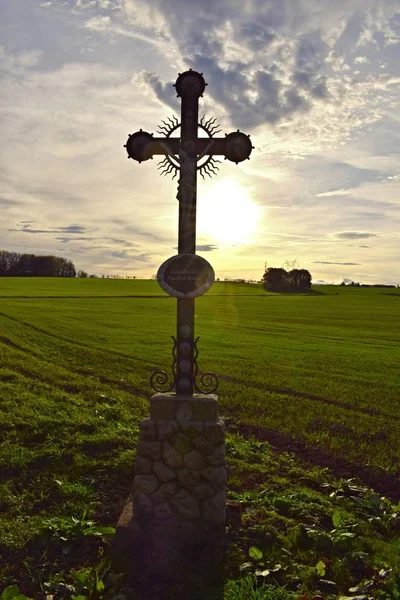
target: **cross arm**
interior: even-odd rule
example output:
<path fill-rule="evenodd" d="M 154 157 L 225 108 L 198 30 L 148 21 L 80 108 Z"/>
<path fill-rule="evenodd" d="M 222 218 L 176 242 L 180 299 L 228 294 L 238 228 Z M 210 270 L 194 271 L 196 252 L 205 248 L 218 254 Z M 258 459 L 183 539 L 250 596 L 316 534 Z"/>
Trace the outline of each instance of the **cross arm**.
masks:
<path fill-rule="evenodd" d="M 180 138 L 154 138 L 153 135 L 147 132 L 141 130 L 131 135 L 130 134 L 124 147 L 126 148 L 128 154 L 128 158 L 131 158 L 139 162 L 139 163 L 150 159 L 155 155 L 164 155 L 171 154 L 178 155 L 180 148 Z"/>
<path fill-rule="evenodd" d="M 198 156 L 215 156 L 220 155 L 236 163 L 241 162 L 249 157 L 253 148 L 250 137 L 239 131 L 231 133 L 222 138 L 208 138 L 210 137 L 198 138 L 191 143 L 190 154 Z M 141 130 L 129 136 L 125 146 L 129 157 L 140 162 L 148 160 L 154 156 L 172 154 L 178 156 L 181 148 L 181 142 L 180 138 L 156 138 L 151 134 Z"/>

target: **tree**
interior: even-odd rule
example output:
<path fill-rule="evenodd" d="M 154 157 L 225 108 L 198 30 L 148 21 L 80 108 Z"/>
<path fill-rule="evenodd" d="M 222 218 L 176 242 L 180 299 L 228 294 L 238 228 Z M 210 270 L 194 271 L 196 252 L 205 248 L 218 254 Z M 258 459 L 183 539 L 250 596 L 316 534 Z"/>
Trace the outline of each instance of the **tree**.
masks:
<path fill-rule="evenodd" d="M 78 270 L 77 275 L 78 278 L 86 278 L 88 277 L 88 273 L 82 270 Z"/>
<path fill-rule="evenodd" d="M 17 267 L 20 256 L 18 253 L 2 250 L 0 254 L 1 254 L 0 259 L 0 274 L 3 276 L 11 276 L 18 271 Z"/>
<path fill-rule="evenodd" d="M 293 269 L 288 273 L 288 277 L 291 287 L 293 291 L 303 291 L 311 289 L 311 282 L 312 278 L 310 272 L 305 269 Z"/>
<path fill-rule="evenodd" d="M 51 255 L 45 256 L 37 256 L 33 254 L 21 254 L 2 250 L 0 253 L 0 276 L 27 277 L 33 276 L 48 277 L 75 277 L 76 271 L 72 262 L 63 258 L 57 257 Z"/>
<path fill-rule="evenodd" d="M 262 280 L 264 289 L 268 291 L 275 292 L 281 292 L 286 290 L 284 290 L 287 280 L 287 274 L 286 270 L 282 268 L 278 268 L 270 267 L 265 272 Z"/>
<path fill-rule="evenodd" d="M 273 292 L 303 292 L 311 289 L 311 283 L 312 277 L 309 271 L 305 269 L 294 269 L 289 272 L 282 268 L 269 267 L 265 272 L 262 279 L 262 284 L 265 290 Z"/>

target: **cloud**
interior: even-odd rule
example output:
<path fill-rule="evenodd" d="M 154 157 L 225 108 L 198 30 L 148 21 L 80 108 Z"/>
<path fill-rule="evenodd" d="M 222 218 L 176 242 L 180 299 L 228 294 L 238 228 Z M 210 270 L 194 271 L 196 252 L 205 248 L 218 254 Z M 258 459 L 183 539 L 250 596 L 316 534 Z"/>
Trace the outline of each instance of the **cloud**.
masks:
<path fill-rule="evenodd" d="M 362 263 L 348 262 L 342 262 L 322 261 L 313 261 L 314 264 L 336 265 L 347 266 L 354 266 L 359 265 Z"/>
<path fill-rule="evenodd" d="M 14 232 L 19 232 L 35 234 L 60 233 L 64 233 L 77 234 L 86 232 L 86 227 L 78 225 L 72 225 L 59 227 L 52 229 L 35 229 L 31 228 L 25 224 L 19 228 L 11 228 L 7 231 Z"/>
<path fill-rule="evenodd" d="M 218 246 L 214 244 L 199 244 L 201 245 L 196 245 L 196 250 L 200 252 L 206 252 L 216 250 L 218 249 Z"/>
<path fill-rule="evenodd" d="M 378 237 L 380 236 L 376 233 L 368 232 L 352 231 L 349 231 L 345 232 L 338 232 L 333 234 L 335 238 L 342 239 L 362 239 Z"/>
<path fill-rule="evenodd" d="M 228 112 L 231 121 L 247 128 L 256 126 L 262 123 L 276 123 L 294 114 L 309 110 L 315 99 L 327 98 L 326 75 L 322 71 L 328 46 L 318 30 L 304 33 L 291 43 L 281 35 L 291 18 L 287 12 L 276 5 L 263 9 L 258 0 L 249 0 L 245 18 L 227 3 L 217 2 L 213 6 L 212 19 L 206 7 L 196 5 L 196 19 L 192 18 L 192 8 L 185 3 L 176 1 L 172 9 L 171 2 L 155 2 L 153 10 L 164 23 L 165 30 L 188 66 L 205 73 L 209 85 L 207 93 Z M 153 91 L 158 99 L 171 106 L 170 88 L 157 74 L 148 72 L 144 77 L 144 81 Z M 143 16 L 143 3 L 125 2 L 126 11 L 133 23 Z"/>
<path fill-rule="evenodd" d="M 353 129 L 376 120 L 378 109 L 368 96 L 369 89 L 380 77 L 375 75 L 358 83 L 351 78 L 351 68 L 344 58 L 346 54 L 354 52 L 362 37 L 366 40 L 366 31 L 385 30 L 395 11 L 391 2 L 379 11 L 379 20 L 374 13 L 376 6 L 361 8 L 356 0 L 349 7 L 338 1 L 327 18 L 325 2 L 318 11 L 314 4 L 294 0 L 289 4 L 285 2 L 262 2 L 258 0 L 247 0 L 245 12 L 237 10 L 231 3 L 215 0 L 211 14 L 206 3 L 198 4 L 194 15 L 192 2 L 185 0 L 154 0 L 151 11 L 146 10 L 144 0 L 126 0 L 122 3 L 125 15 L 133 27 L 139 22 L 150 27 L 150 15 L 157 22 L 155 29 L 164 31 L 177 62 L 205 73 L 209 86 L 206 92 L 225 112 L 233 124 L 249 129 L 265 124 L 276 125 L 300 120 L 304 115 L 319 113 L 317 121 L 322 132 L 334 135 L 334 129 Z M 157 74 L 147 73 L 146 82 L 160 100 L 171 106 L 171 100 L 165 93 L 169 86 Z M 366 63 L 364 58 L 360 55 L 355 57 L 355 65 Z M 303 119 L 302 128 L 309 123 Z"/>
<path fill-rule="evenodd" d="M 343 196 L 354 189 L 367 182 L 374 182 L 383 176 L 382 171 L 376 168 L 364 168 L 345 160 L 336 160 L 318 155 L 310 155 L 304 161 L 300 161 L 296 168 L 299 174 L 312 178 L 317 197 Z M 321 187 L 323 191 L 320 191 Z"/>
<path fill-rule="evenodd" d="M 101 32 L 101 31 L 105 31 L 109 28 L 110 22 L 111 20 L 109 16 L 105 16 L 104 15 L 100 16 L 94 17 L 85 22 L 84 27 L 92 31 Z"/>
<path fill-rule="evenodd" d="M 160 77 L 156 74 L 148 71 L 143 71 L 140 75 L 143 84 L 151 88 L 160 102 L 170 107 L 176 112 L 179 108 L 179 104 L 176 98 L 176 95 L 172 87 L 172 82 L 163 82 Z"/>
<path fill-rule="evenodd" d="M 353 62 L 357 64 L 369 64 L 370 62 L 367 58 L 366 56 L 357 56 L 354 60 Z"/>
<path fill-rule="evenodd" d="M 100 238 L 87 237 L 81 236 L 83 237 L 80 236 L 76 237 L 57 237 L 56 240 L 61 242 L 62 243 L 68 243 L 72 241 L 76 242 L 77 241 L 93 241 Z"/>
<path fill-rule="evenodd" d="M 127 252 L 126 250 L 121 250 L 123 251 L 115 251 L 111 252 L 111 256 L 118 259 L 127 259 L 130 261 L 144 263 L 150 263 L 152 258 L 151 255 L 145 253 L 137 255 L 132 254 Z"/>
<path fill-rule="evenodd" d="M 0 72 L 7 72 L 17 74 L 22 74 L 27 70 L 36 67 L 39 63 L 42 56 L 42 52 L 38 50 L 20 51 L 22 52 L 12 53 L 8 52 L 4 47 L 0 46 Z"/>
<path fill-rule="evenodd" d="M 13 199 L 2 197 L 0 197 L 0 206 L 7 208 L 17 205 L 21 205 L 23 203 Z"/>
<path fill-rule="evenodd" d="M 133 242 L 123 239 L 114 238 L 110 237 L 106 237 L 102 239 L 104 239 L 109 240 L 114 243 L 128 247 L 137 247 L 137 244 L 134 244 Z"/>
<path fill-rule="evenodd" d="M 59 227 L 58 229 L 61 231 L 71 233 L 83 233 L 86 229 L 86 227 L 78 225 L 68 225 L 70 226 Z"/>
<path fill-rule="evenodd" d="M 130 241 L 122 239 L 115 238 L 107 236 L 96 237 L 82 236 L 78 236 L 67 237 L 66 236 L 54 238 L 58 241 L 65 244 L 72 242 L 83 241 L 91 242 L 96 241 L 102 241 L 107 243 L 100 247 L 105 248 L 110 247 L 110 243 L 113 245 L 123 246 L 129 248 L 138 248 L 138 245 Z M 92 245 L 92 249 L 96 248 Z"/>
<path fill-rule="evenodd" d="M 218 245 L 212 244 L 196 244 L 196 251 L 201 252 L 207 252 L 211 251 L 216 250 L 219 248 Z M 174 246 L 174 250 L 178 250 L 178 246 Z"/>
<path fill-rule="evenodd" d="M 342 189 L 339 189 L 331 191 L 327 192 L 324 192 L 317 194 L 317 197 L 324 197 L 345 196 L 349 195 L 350 191 L 351 190 Z"/>

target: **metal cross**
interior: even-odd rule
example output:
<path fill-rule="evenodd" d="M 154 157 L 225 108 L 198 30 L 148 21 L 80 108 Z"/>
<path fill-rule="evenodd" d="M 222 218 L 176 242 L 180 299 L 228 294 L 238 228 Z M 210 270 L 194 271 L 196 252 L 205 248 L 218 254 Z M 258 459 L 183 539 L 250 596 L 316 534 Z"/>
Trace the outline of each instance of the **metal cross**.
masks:
<path fill-rule="evenodd" d="M 212 164 L 213 156 L 220 155 L 237 164 L 249 158 L 253 148 L 249 136 L 238 130 L 221 138 L 211 136 L 216 132 L 215 119 L 206 120 L 198 118 L 199 102 L 207 85 L 201 73 L 190 70 L 179 75 L 175 85 L 177 96 L 181 98 L 181 122 L 169 120 L 171 126 L 165 123 L 160 129 L 167 136 L 156 138 L 151 134 L 141 130 L 129 136 L 126 145 L 128 157 L 140 162 L 150 159 L 155 155 L 165 156 L 160 166 L 166 167 L 165 171 L 169 173 L 179 169 L 180 176 L 177 197 L 179 205 L 178 254 L 196 254 L 196 219 L 197 171 L 205 168 L 206 173 L 215 172 Z M 195 381 L 197 373 L 197 340 L 194 336 L 194 297 L 177 297 L 177 333 L 173 352 L 175 372 L 173 384 L 165 391 L 169 391 L 175 387 L 177 395 L 192 396 L 194 391 L 206 392 L 198 388 Z M 180 125 L 181 131 L 181 138 L 169 137 Z M 209 137 L 198 137 L 198 128 L 203 129 Z M 199 162 L 203 157 L 207 157 L 205 163 L 199 166 Z M 204 374 L 202 379 L 208 375 L 216 377 L 212 374 Z"/>

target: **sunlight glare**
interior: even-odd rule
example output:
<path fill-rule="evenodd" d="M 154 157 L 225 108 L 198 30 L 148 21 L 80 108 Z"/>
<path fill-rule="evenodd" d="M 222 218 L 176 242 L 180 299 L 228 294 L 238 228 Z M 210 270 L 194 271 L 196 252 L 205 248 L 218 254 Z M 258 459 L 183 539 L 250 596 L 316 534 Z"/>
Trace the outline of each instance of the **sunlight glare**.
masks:
<path fill-rule="evenodd" d="M 213 182 L 208 190 L 199 194 L 198 209 L 198 235 L 205 235 L 219 244 L 246 243 L 252 240 L 257 230 L 260 208 L 253 201 L 250 196 L 250 189 L 242 186 L 233 178 Z"/>

